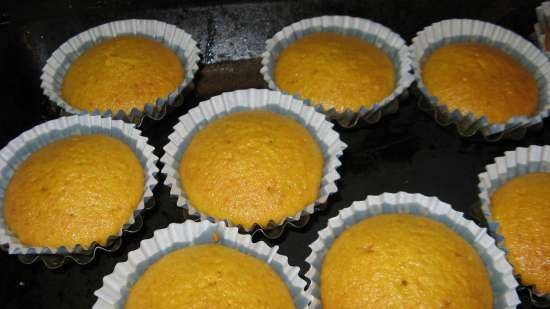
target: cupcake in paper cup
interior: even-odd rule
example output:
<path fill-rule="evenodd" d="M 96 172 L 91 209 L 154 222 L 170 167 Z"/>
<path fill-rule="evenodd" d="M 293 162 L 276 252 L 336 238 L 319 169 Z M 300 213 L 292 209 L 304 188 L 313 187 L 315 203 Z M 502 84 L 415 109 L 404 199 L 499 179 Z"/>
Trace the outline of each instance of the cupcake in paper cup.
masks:
<path fill-rule="evenodd" d="M 529 127 L 541 128 L 543 119 L 547 117 L 550 106 L 549 99 L 550 63 L 545 55 L 532 44 L 513 32 L 492 24 L 475 20 L 463 19 L 451 19 L 432 24 L 420 31 L 414 39 L 412 47 L 414 52 L 413 64 L 419 92 L 419 107 L 433 115 L 437 123 L 445 126 L 454 124 L 461 136 L 472 136 L 479 131 L 486 141 L 499 140 L 503 138 L 518 139 L 523 137 Z"/>
<path fill-rule="evenodd" d="M 40 259 L 50 268 L 60 267 L 66 259 L 71 259 L 80 264 L 86 264 L 92 260 L 97 250 L 112 251 L 120 247 L 120 237 L 124 231 L 134 231 L 141 223 L 140 212 L 154 202 L 152 190 L 158 182 L 155 177 L 158 170 L 155 164 L 158 159 L 153 153 L 153 148 L 134 126 L 119 120 L 87 115 L 75 115 L 46 122 L 26 131 L 6 145 L 0 152 L 0 244 L 10 254 L 18 254 L 22 262 L 28 263 Z"/>
<path fill-rule="evenodd" d="M 550 307 L 550 244 L 548 240 L 550 236 L 550 194 L 548 190 L 550 183 L 550 146 L 531 146 L 527 148 L 517 148 L 513 151 L 505 152 L 504 156 L 496 158 L 494 163 L 486 166 L 486 170 L 479 175 L 479 195 L 482 205 L 482 210 L 489 224 L 489 229 L 496 236 L 498 246 L 507 252 L 508 259 L 514 268 L 515 273 L 522 284 L 528 288 L 534 305 Z"/>
<path fill-rule="evenodd" d="M 318 239 L 310 245 L 312 252 L 306 260 L 311 266 L 305 276 L 312 281 L 307 291 L 313 295 L 310 308 L 339 309 L 354 308 L 392 308 L 396 307 L 419 308 L 486 308 L 513 309 L 520 302 L 515 290 L 517 282 L 503 251 L 496 246 L 494 239 L 489 236 L 486 231 L 435 197 L 399 192 L 367 197 L 364 201 L 354 202 L 350 207 L 342 209 L 336 217 L 330 219 L 326 228 L 320 231 Z"/>
<path fill-rule="evenodd" d="M 405 95 L 408 87 L 414 79 L 411 73 L 411 61 L 409 49 L 401 37 L 384 26 L 369 20 L 344 16 L 322 16 L 303 20 L 285 27 L 266 42 L 266 51 L 262 56 L 262 67 L 261 72 L 269 88 L 297 96 L 344 127 L 354 127 L 361 118 L 370 123 L 378 122 L 383 115 L 398 111 L 399 98 Z"/>
<path fill-rule="evenodd" d="M 142 241 L 139 248 L 129 253 L 127 261 L 116 265 L 113 272 L 103 278 L 103 286 L 93 293 L 98 297 L 93 309 L 138 308 L 162 309 L 195 307 L 212 308 L 289 308 L 306 309 L 310 301 L 310 297 L 304 290 L 306 282 L 298 276 L 299 268 L 290 266 L 287 261 L 287 257 L 277 253 L 278 247 L 270 247 L 263 242 L 253 243 L 250 235 L 239 234 L 237 228 L 227 227 L 224 222 L 213 223 L 206 221 L 197 222 L 188 221 L 178 224 L 174 223 L 163 229 L 155 231 L 153 237 Z"/>
<path fill-rule="evenodd" d="M 67 114 L 93 113 L 111 117 L 140 125 L 145 116 L 157 120 L 163 118 L 168 108 L 181 103 L 180 93 L 190 85 L 198 68 L 199 52 L 196 43 L 189 34 L 173 25 L 154 20 L 131 19 L 112 22 L 92 28 L 73 37 L 59 47 L 47 61 L 42 71 L 41 84 L 44 94 Z"/>
<path fill-rule="evenodd" d="M 161 159 L 164 165 L 162 172 L 167 175 L 165 183 L 171 187 L 171 195 L 177 197 L 177 205 L 186 208 L 189 214 L 214 221 L 226 221 L 229 226 L 238 226 L 248 232 L 260 230 L 271 238 L 279 237 L 287 223 L 299 227 L 306 224 L 310 215 L 325 204 L 329 195 L 337 191 L 336 181 L 340 178 L 336 168 L 341 165 L 339 158 L 346 146 L 333 129 L 333 124 L 327 121 L 324 115 L 291 96 L 274 91 L 250 89 L 224 93 L 201 103 L 180 118 L 169 138 L 169 143 L 164 147 L 165 153 Z"/>
<path fill-rule="evenodd" d="M 534 27 L 535 31 L 536 38 L 540 49 L 543 50 L 546 56 L 550 56 L 550 52 L 548 51 L 550 47 L 550 35 L 547 35 L 548 27 L 550 24 L 550 2 L 546 1 L 536 8 L 537 22 Z"/>

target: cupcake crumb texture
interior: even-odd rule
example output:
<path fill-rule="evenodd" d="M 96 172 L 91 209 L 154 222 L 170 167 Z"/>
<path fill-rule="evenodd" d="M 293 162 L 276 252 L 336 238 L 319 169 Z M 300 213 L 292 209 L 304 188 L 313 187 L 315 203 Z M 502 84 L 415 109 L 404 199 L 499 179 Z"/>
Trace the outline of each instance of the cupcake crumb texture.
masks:
<path fill-rule="evenodd" d="M 87 50 L 75 60 L 69 68 L 63 79 L 62 92 L 63 99 L 77 109 L 90 111 L 97 109 L 103 112 L 109 110 L 115 112 L 121 110 L 129 112 L 134 108 L 142 110 L 146 103 L 153 103 L 159 98 L 163 98 L 176 91 L 178 86 L 183 82 L 185 75 L 183 66 L 180 60 L 172 50 L 160 42 L 145 37 L 133 36 L 123 36 L 104 41 Z"/>

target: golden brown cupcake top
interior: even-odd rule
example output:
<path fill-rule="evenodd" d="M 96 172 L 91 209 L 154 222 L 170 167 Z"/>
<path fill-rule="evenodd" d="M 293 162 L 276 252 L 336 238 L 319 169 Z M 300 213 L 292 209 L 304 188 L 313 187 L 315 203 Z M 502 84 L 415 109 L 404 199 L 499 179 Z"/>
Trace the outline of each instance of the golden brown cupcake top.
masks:
<path fill-rule="evenodd" d="M 328 252 L 324 260 L 321 273 L 321 296 L 324 309 L 387 308 L 432 308 L 493 309 L 493 294 L 488 272 L 474 248 L 460 236 L 442 223 L 420 216 L 404 214 L 385 214 L 368 218 L 350 227 L 337 238 Z"/>
<path fill-rule="evenodd" d="M 275 71 L 275 83 L 282 91 L 292 94 L 298 94 L 304 99 L 309 99 L 315 104 L 322 103 L 329 108 L 333 107 L 338 111 L 349 109 L 357 112 L 362 106 L 369 107 L 381 101 L 392 93 L 396 84 L 396 75 L 394 66 L 391 59 L 384 51 L 365 40 L 356 37 L 330 32 L 320 32 L 307 35 L 297 40 L 284 49 L 277 60 Z"/>
<path fill-rule="evenodd" d="M 150 309 L 168 309 L 175 308 L 197 309 L 201 308 L 224 309 L 228 308 L 251 309 L 276 309 L 295 308 L 289 289 L 273 269 L 265 262 L 236 250 L 215 244 L 197 245 L 178 250 L 167 255 L 151 266 L 132 288 L 125 307 L 129 309 L 145 308 Z"/>
<path fill-rule="evenodd" d="M 287 217 L 296 215 L 310 203 L 314 203 L 319 192 L 323 169 L 323 155 L 317 142 L 306 128 L 291 118 L 277 113 L 261 110 L 234 113 L 212 122 L 196 134 L 182 156 L 179 169 L 182 188 L 193 206 L 203 213 L 221 220 L 227 219 L 236 224 L 251 227 L 256 223 L 265 228 L 271 220 L 278 224 Z"/>
<path fill-rule="evenodd" d="M 144 172 L 139 160 L 130 147 L 118 139 L 104 135 L 86 135 L 69 137 L 52 143 L 31 154 L 17 169 L 10 180 L 4 196 L 4 217 L 8 226 L 23 244 L 33 246 L 58 247 L 64 246 L 70 249 L 79 243 L 86 248 L 95 241 L 104 246 L 109 236 L 117 234 L 124 224 L 128 222 L 143 196 L 144 188 Z"/>
<path fill-rule="evenodd" d="M 180 60 L 172 50 L 159 42 L 145 37 L 133 36 L 123 36 L 104 41 L 90 48 L 77 58 L 69 68 L 63 80 L 62 93 L 63 98 L 72 106 L 78 109 L 90 111 L 96 109 L 102 111 L 111 110 L 115 112 L 119 110 L 130 112 L 134 107 L 142 111 L 146 103 L 154 103 L 157 99 L 166 97 L 177 89 L 184 79 L 184 69 Z"/>
<path fill-rule="evenodd" d="M 491 198 L 491 203 L 493 219 L 499 223 L 500 232 L 504 238 L 504 244 L 508 251 L 508 258 L 514 267 L 516 273 L 520 275 L 523 284 L 536 286 L 537 290 L 542 293 L 550 293 L 550 235 L 550 173 L 531 173 L 513 179 L 503 185 Z"/>
<path fill-rule="evenodd" d="M 451 43 L 436 49 L 425 61 L 422 66 L 422 79 L 431 95 L 436 96 L 441 103 L 448 106 L 449 112 L 457 109 L 465 113 L 473 112 L 476 117 L 486 116 L 490 123 L 503 123 L 515 116 L 531 116 L 536 112 L 539 99 L 539 92 L 537 83 L 532 73 L 515 58 L 496 48 L 481 43 Z"/>

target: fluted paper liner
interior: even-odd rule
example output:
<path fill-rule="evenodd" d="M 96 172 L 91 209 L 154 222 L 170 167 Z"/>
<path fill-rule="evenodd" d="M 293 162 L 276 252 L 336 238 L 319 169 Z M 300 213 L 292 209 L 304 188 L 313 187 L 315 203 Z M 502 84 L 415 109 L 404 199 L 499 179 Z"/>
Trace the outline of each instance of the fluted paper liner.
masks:
<path fill-rule="evenodd" d="M 317 32 L 335 32 L 360 38 L 365 40 L 383 50 L 391 59 L 395 67 L 396 75 L 396 85 L 392 93 L 381 101 L 376 103 L 362 106 L 359 111 L 346 110 L 340 111 L 325 105 L 321 102 L 312 102 L 306 98 L 302 98 L 306 104 L 314 106 L 319 111 L 326 114 L 329 118 L 335 120 L 343 127 L 354 127 L 361 117 L 370 123 L 378 122 L 383 115 L 397 111 L 400 97 L 406 95 L 406 91 L 414 79 L 411 73 L 411 57 L 409 48 L 400 36 L 381 24 L 365 19 L 346 16 L 322 16 L 314 18 L 305 19 L 287 26 L 277 33 L 270 39 L 266 41 L 266 50 L 262 56 L 262 65 L 261 72 L 267 84 L 270 89 L 282 91 L 276 86 L 274 72 L 277 60 L 282 51 L 292 43 L 305 35 Z M 299 94 L 291 94 L 299 97 Z"/>
<path fill-rule="evenodd" d="M 299 277 L 299 268 L 288 265 L 288 258 L 278 253 L 278 246 L 270 247 L 265 243 L 261 241 L 253 243 L 250 235 L 239 234 L 237 228 L 227 227 L 224 222 L 213 223 L 206 221 L 197 222 L 187 221 L 183 223 L 172 223 L 167 228 L 155 231 L 153 237 L 142 241 L 139 248 L 128 254 L 128 260 L 117 264 L 113 272 L 103 278 L 103 286 L 93 293 L 99 298 L 94 305 L 93 309 L 108 309 L 123 308 L 132 287 L 149 267 L 164 256 L 179 249 L 200 244 L 215 243 L 232 248 L 257 258 L 269 264 L 285 283 L 293 299 L 296 308 L 305 309 L 310 301 L 310 297 L 304 290 L 306 282 Z"/>
<path fill-rule="evenodd" d="M 189 34 L 173 25 L 154 20 L 136 19 L 130 19 L 107 23 L 90 29 L 75 36 L 64 43 L 50 56 L 42 70 L 41 85 L 44 94 L 53 102 L 68 114 L 75 114 L 90 113 L 96 115 L 110 116 L 116 119 L 120 119 L 140 125 L 144 117 L 149 117 L 156 120 L 163 118 L 168 107 L 176 104 L 176 97 L 191 83 L 198 68 L 199 54 L 197 44 Z M 84 111 L 72 106 L 62 98 L 63 79 L 70 66 L 81 54 L 94 45 L 104 40 L 125 35 L 142 36 L 161 42 L 175 53 L 184 67 L 185 77 L 181 84 L 175 90 L 165 97 L 157 98 L 156 102 L 149 102 L 140 108 L 133 108 L 129 113 L 123 110 L 111 110 L 101 111 L 97 109 Z"/>
<path fill-rule="evenodd" d="M 445 126 L 455 124 L 459 134 L 463 136 L 471 136 L 479 131 L 487 141 L 493 141 L 508 138 L 516 139 L 523 138 L 528 127 L 541 127 L 543 119 L 548 116 L 550 105 L 549 99 L 550 93 L 549 83 L 550 79 L 550 63 L 545 55 L 531 43 L 513 32 L 492 24 L 480 21 L 467 19 L 451 19 L 435 23 L 423 29 L 413 40 L 412 48 L 414 53 L 413 64 L 415 77 L 421 94 L 420 107 L 432 114 L 438 124 Z M 499 49 L 514 57 L 532 73 L 538 85 L 539 91 L 539 102 L 537 110 L 533 116 L 516 116 L 510 119 L 505 123 L 490 123 L 485 116 L 478 117 L 472 113 L 464 113 L 457 109 L 449 110 L 445 104 L 436 97 L 430 94 L 422 79 L 422 65 L 425 59 L 435 50 L 445 44 L 458 42 L 473 42 L 486 44 Z"/>
<path fill-rule="evenodd" d="M 537 23 L 534 25 L 535 33 L 539 47 L 543 51 L 547 57 L 550 57 L 550 53 L 547 49 L 545 42 L 547 27 L 550 26 L 550 1 L 542 2 L 536 9 Z"/>
<path fill-rule="evenodd" d="M 521 147 L 514 150 L 505 152 L 504 156 L 495 158 L 494 163 L 487 165 L 484 172 L 478 175 L 479 181 L 478 185 L 482 211 L 488 223 L 489 230 L 494 234 L 497 241 L 497 245 L 503 250 L 507 252 L 505 240 L 499 229 L 499 225 L 492 216 L 491 207 L 491 197 L 499 188 L 507 182 L 515 178 L 529 173 L 544 172 L 550 172 L 550 146 L 533 146 L 527 148 Z M 530 287 L 530 292 L 538 297 L 545 298 L 547 307 L 550 304 L 550 294 L 544 295 L 536 290 L 536 287 Z M 533 302 L 539 302 L 535 298 Z M 522 274 L 517 273 L 518 277 Z"/>
<path fill-rule="evenodd" d="M 346 229 L 363 220 L 380 214 L 397 213 L 403 213 L 423 216 L 445 224 L 471 244 L 483 261 L 489 273 L 495 301 L 494 308 L 505 309 L 515 309 L 520 302 L 515 290 L 517 282 L 513 274 L 511 265 L 507 262 L 504 252 L 496 246 L 494 239 L 488 235 L 485 228 L 481 228 L 471 221 L 464 218 L 463 214 L 452 209 L 450 205 L 442 202 L 435 197 L 428 197 L 421 194 L 412 194 L 404 192 L 386 193 L 376 196 L 369 196 L 363 201 L 356 201 L 350 206 L 339 211 L 338 215 L 330 219 L 326 228 L 320 231 L 318 239 L 309 246 L 313 250 L 305 261 L 311 265 L 305 276 L 312 281 L 307 291 L 312 294 L 312 303 L 310 308 L 322 308 L 320 290 L 320 277 L 324 258 L 333 243 Z"/>
<path fill-rule="evenodd" d="M 125 229 L 131 226 L 144 208 L 146 203 L 154 196 L 152 190 L 157 184 L 156 176 L 158 169 L 155 164 L 158 159 L 153 153 L 154 148 L 147 143 L 147 138 L 141 135 L 141 132 L 132 125 L 119 120 L 98 116 L 84 115 L 74 115 L 76 116 L 63 117 L 40 124 L 29 130 L 24 132 L 7 144 L 0 152 L 0 245 L 7 246 L 8 254 L 35 254 L 46 255 L 59 254 L 64 255 L 73 253 L 82 254 L 87 250 L 92 250 L 100 246 L 95 242 L 91 244 L 79 244 L 72 248 L 62 247 L 41 247 L 29 246 L 21 243 L 15 234 L 9 228 L 4 219 L 3 207 L 4 193 L 16 169 L 34 152 L 51 143 L 71 136 L 80 135 L 103 134 L 119 139 L 128 145 L 138 158 L 144 170 L 145 184 L 143 196 L 125 225 L 121 227 L 118 233 L 109 237 L 109 240 L 120 237 Z"/>
<path fill-rule="evenodd" d="M 226 220 L 229 226 L 234 225 L 226 218 L 214 218 L 198 210 L 191 204 L 181 186 L 179 171 L 180 159 L 196 133 L 210 123 L 226 115 L 237 112 L 249 110 L 263 109 L 289 116 L 304 126 L 317 141 L 323 153 L 324 163 L 323 174 L 320 186 L 319 194 L 315 202 L 309 205 L 305 205 L 302 211 L 280 222 L 270 222 L 269 226 L 261 227 L 257 225 L 250 229 L 242 228 L 248 231 L 259 229 L 268 230 L 283 225 L 289 222 L 300 220 L 301 216 L 314 213 L 316 206 L 325 203 L 329 195 L 337 191 L 336 181 L 340 178 L 337 168 L 341 165 L 339 158 L 346 146 L 340 139 L 338 133 L 333 130 L 333 124 L 325 119 L 324 115 L 315 111 L 312 107 L 302 104 L 302 101 L 276 91 L 252 89 L 224 93 L 201 103 L 186 114 L 180 117 L 178 122 L 174 127 L 174 131 L 169 137 L 169 143 L 164 147 L 165 153 L 161 159 L 163 163 L 162 173 L 167 175 L 165 183 L 171 187 L 170 194 L 177 197 L 177 206 L 186 208 L 190 215 L 198 215 L 203 219 L 214 221 Z"/>

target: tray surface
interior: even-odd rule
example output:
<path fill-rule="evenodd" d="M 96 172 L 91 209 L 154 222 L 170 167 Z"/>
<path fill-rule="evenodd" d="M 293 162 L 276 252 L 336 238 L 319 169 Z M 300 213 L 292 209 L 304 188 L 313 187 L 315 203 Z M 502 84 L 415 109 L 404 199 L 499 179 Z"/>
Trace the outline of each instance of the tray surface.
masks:
<path fill-rule="evenodd" d="M 416 32 L 436 21 L 454 17 L 473 18 L 492 22 L 512 30 L 527 38 L 532 34 L 537 1 L 414 1 L 403 3 L 396 1 L 307 1 L 297 2 L 269 1 L 217 3 L 210 1 L 160 1 L 152 5 L 133 1 L 96 1 L 89 3 L 56 0 L 47 2 L 33 1 L 22 3 L 10 2 L 8 13 L 0 13 L 0 70 L 3 74 L 0 95 L 3 109 L 0 113 L 0 148 L 23 131 L 39 123 L 57 117 L 39 88 L 40 70 L 52 51 L 70 37 L 93 26 L 113 20 L 129 18 L 151 18 L 175 24 L 191 34 L 198 43 L 202 54 L 202 63 L 193 90 L 185 98 L 184 104 L 160 122 L 146 120 L 142 128 L 159 157 L 178 117 L 203 100 L 220 93 L 237 89 L 266 87 L 259 72 L 261 64 L 258 58 L 265 48 L 265 41 L 284 26 L 304 18 L 327 14 L 343 14 L 368 18 L 383 24 L 400 34 L 409 42 Z M 341 160 L 339 192 L 329 198 L 327 209 L 314 215 L 304 229 L 288 229 L 280 239 L 273 241 L 256 234 L 253 239 L 280 246 L 280 253 L 288 256 L 290 265 L 301 266 L 301 275 L 308 271 L 304 261 L 309 253 L 308 245 L 316 239 L 317 233 L 337 211 L 370 194 L 401 191 L 416 192 L 438 197 L 483 226 L 477 198 L 477 175 L 496 157 L 519 146 L 550 144 L 550 121 L 546 119 L 543 131 L 530 132 L 524 140 L 486 143 L 478 136 L 468 139 L 459 138 L 453 127 L 442 128 L 429 116 L 416 107 L 416 97 L 411 96 L 401 105 L 398 113 L 384 118 L 379 123 L 354 129 L 337 129 L 348 146 Z M 169 196 L 168 187 L 158 185 L 155 191 L 156 206 L 143 214 L 144 226 L 138 233 L 124 235 L 120 249 L 113 253 L 100 252 L 91 264 L 81 267 L 72 262 L 57 270 L 48 270 L 40 263 L 25 266 L 15 257 L 0 251 L 0 308 L 90 308 L 97 298 L 91 293 L 101 286 L 101 278 L 111 272 L 116 263 L 125 260 L 128 252 L 137 248 L 141 240 L 152 236 L 153 231 L 184 220 L 182 211 Z M 520 291 L 523 304 L 517 308 L 533 308 L 525 291 Z"/>

